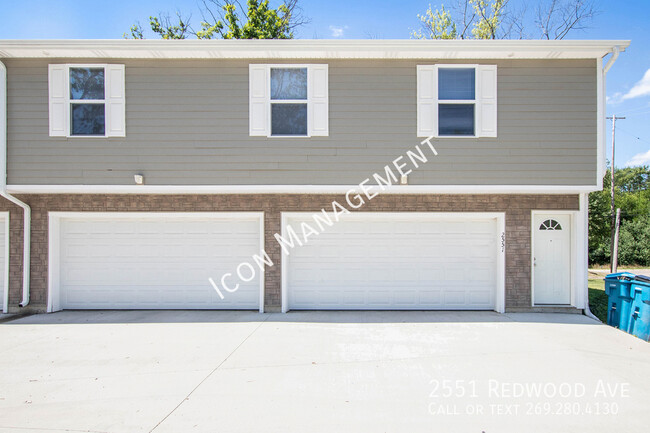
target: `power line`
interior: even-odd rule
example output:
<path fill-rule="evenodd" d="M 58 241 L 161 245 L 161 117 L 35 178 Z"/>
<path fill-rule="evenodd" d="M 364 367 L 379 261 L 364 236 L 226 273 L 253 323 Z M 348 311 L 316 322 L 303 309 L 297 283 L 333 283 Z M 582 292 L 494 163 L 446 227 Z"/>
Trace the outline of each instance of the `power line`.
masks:
<path fill-rule="evenodd" d="M 624 129 L 619 126 L 619 129 L 623 132 L 627 134 L 640 141 L 650 144 L 650 141 L 647 140 L 642 138 L 631 132 Z M 617 119 L 619 119 L 618 117 Z"/>

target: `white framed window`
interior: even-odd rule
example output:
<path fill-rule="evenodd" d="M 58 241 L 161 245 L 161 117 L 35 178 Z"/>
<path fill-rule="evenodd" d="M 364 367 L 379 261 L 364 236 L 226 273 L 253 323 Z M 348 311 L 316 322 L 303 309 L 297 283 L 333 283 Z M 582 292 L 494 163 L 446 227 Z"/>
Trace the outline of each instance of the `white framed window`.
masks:
<path fill-rule="evenodd" d="M 457 137 L 464 138 L 497 136 L 497 65 L 449 64 L 438 64 L 436 65 L 417 65 L 417 137 Z"/>
<path fill-rule="evenodd" d="M 250 98 L 249 123 L 250 136 L 282 137 L 299 137 L 328 136 L 328 64 L 297 65 L 293 64 L 249 64 L 249 94 Z"/>
<path fill-rule="evenodd" d="M 49 135 L 61 137 L 125 137 L 125 72 L 124 65 L 104 64 L 50 64 L 48 73 L 49 81 Z"/>

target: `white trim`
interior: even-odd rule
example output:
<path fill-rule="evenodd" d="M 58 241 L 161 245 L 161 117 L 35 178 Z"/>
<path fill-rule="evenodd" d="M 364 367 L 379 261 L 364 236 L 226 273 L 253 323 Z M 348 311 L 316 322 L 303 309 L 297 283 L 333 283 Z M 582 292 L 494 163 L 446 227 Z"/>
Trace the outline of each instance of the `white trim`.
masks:
<path fill-rule="evenodd" d="M 289 310 L 288 294 L 287 281 L 287 256 L 282 250 L 280 255 L 281 259 L 281 312 L 286 314 Z M 287 221 L 288 217 L 286 212 L 281 212 L 281 236 L 286 239 L 287 234 L 286 231 Z"/>
<path fill-rule="evenodd" d="M 603 59 L 599 58 L 597 61 L 596 73 L 597 97 L 597 162 L 596 183 L 601 191 L 603 187 L 603 179 L 605 172 L 606 161 L 605 158 L 605 117 L 606 109 L 605 86 L 605 73 L 603 69 Z"/>
<path fill-rule="evenodd" d="M 536 59 L 560 59 L 601 58 L 619 46 L 622 52 L 629 46 L 630 40 L 565 40 L 555 41 L 533 40 L 314 40 L 304 39 L 282 40 L 119 40 L 0 40 L 0 58 L 89 58 L 115 59 L 132 58 L 170 59 L 193 58 L 220 59 L 230 58 L 265 59 L 285 58 L 290 59 L 366 58 L 371 59 L 515 59 L 519 58 Z"/>
<path fill-rule="evenodd" d="M 260 220 L 260 253 L 264 252 L 264 212 L 67 212 L 49 211 L 48 216 L 48 252 L 48 269 L 47 312 L 60 311 L 60 290 L 59 283 L 60 257 L 60 220 L 66 218 L 103 219 L 127 219 L 144 217 L 158 219 L 170 218 L 202 219 L 235 220 L 242 217 L 247 218 L 256 218 Z M 264 313 L 264 270 L 260 274 L 260 281 L 259 312 Z M 209 287 L 207 281 L 205 287 Z"/>
<path fill-rule="evenodd" d="M 95 64 L 91 63 L 66 63 L 62 64 L 50 64 L 63 67 L 65 76 L 64 99 L 65 110 L 64 117 L 64 133 L 63 137 L 70 139 L 85 138 L 105 138 L 109 137 L 108 133 L 108 129 L 110 125 L 110 116 L 107 96 L 110 89 L 109 79 L 107 72 L 109 64 L 103 63 L 99 63 Z M 100 100 L 93 99 L 83 100 L 74 100 L 70 98 L 70 68 L 79 68 L 104 69 L 104 99 Z M 104 135 L 72 135 L 72 126 L 71 109 L 73 104 L 83 104 L 104 105 L 104 116 L 105 130 Z"/>
<path fill-rule="evenodd" d="M 48 272 L 47 307 L 46 312 L 54 312 L 60 310 L 60 278 L 59 274 L 60 268 L 60 217 L 53 212 L 48 212 Z"/>
<path fill-rule="evenodd" d="M 588 304 L 588 232 L 589 228 L 588 215 L 588 194 L 584 193 L 579 196 L 579 203 L 580 209 L 576 214 L 575 220 L 576 248 L 575 294 L 574 305 L 577 308 L 586 309 Z"/>
<path fill-rule="evenodd" d="M 265 86 L 265 98 L 264 102 L 266 106 L 266 137 L 272 139 L 310 138 L 315 135 L 313 114 L 314 106 L 314 97 L 313 93 L 314 83 L 314 69 L 317 68 L 325 69 L 328 74 L 328 64 L 292 64 L 288 63 L 284 64 L 263 64 L 253 63 L 249 65 L 249 75 L 252 67 L 264 67 L 266 71 L 265 76 L 266 81 Z M 307 73 L 307 99 L 273 99 L 271 91 L 271 74 L 273 69 L 305 69 Z M 299 104 L 306 105 L 307 111 L 307 117 L 306 134 L 302 135 L 284 135 L 272 134 L 272 108 L 274 104 Z M 250 99 L 249 103 L 252 105 L 253 101 L 252 89 L 249 89 Z M 250 136 L 258 136 L 263 134 L 254 134 L 251 132 Z M 252 86 L 252 84 L 249 77 L 249 86 Z M 249 116 L 253 115 L 252 109 L 250 112 Z M 320 136 L 325 136 L 321 132 Z M 253 121 L 249 118 L 249 122 Z M 325 99 L 328 99 L 326 94 Z"/>
<path fill-rule="evenodd" d="M 438 115 L 438 119 L 436 119 L 436 129 L 434 132 L 434 137 L 447 139 L 452 138 L 464 138 L 468 139 L 475 138 L 479 138 L 478 132 L 480 125 L 480 113 L 478 109 L 479 101 L 478 95 L 479 89 L 479 64 L 434 64 L 435 84 L 438 85 L 440 80 L 439 75 L 440 69 L 474 69 L 475 79 L 474 98 L 471 100 L 441 100 L 436 88 L 436 96 L 435 100 L 436 108 L 436 114 Z M 444 105 L 447 104 L 462 104 L 473 105 L 474 109 L 474 126 L 472 135 L 461 135 L 457 134 L 447 135 L 443 135 L 439 134 L 440 127 L 439 114 L 440 105 Z"/>
<path fill-rule="evenodd" d="M 579 268 L 580 260 L 580 252 L 584 251 L 584 247 L 580 247 L 577 224 L 581 211 L 563 210 L 531 210 L 531 244 L 530 257 L 531 279 L 531 307 L 552 307 L 555 305 L 541 304 L 535 304 L 535 295 L 534 291 L 535 273 L 534 259 L 535 235 L 537 231 L 535 220 L 536 215 L 546 215 L 552 218 L 555 215 L 568 215 L 570 219 L 570 282 L 570 306 L 581 308 L 581 302 L 577 292 L 577 282 L 582 272 Z M 568 305 L 556 305 L 565 307 Z"/>
<path fill-rule="evenodd" d="M 497 227 L 497 273 L 496 278 L 497 290 L 495 302 L 495 311 L 501 313 L 505 313 L 505 300 L 506 296 L 505 292 L 506 268 L 506 261 L 507 243 L 508 241 L 506 231 L 506 213 L 502 212 L 497 214 Z"/>
<path fill-rule="evenodd" d="M 503 251 L 502 249 L 501 236 L 505 234 L 505 212 L 365 212 L 361 211 L 346 214 L 341 217 L 346 220 L 354 219 L 371 220 L 375 218 L 381 219 L 386 217 L 395 216 L 402 218 L 411 218 L 416 219 L 424 216 L 436 219 L 447 219 L 452 218 L 456 220 L 483 218 L 495 219 L 497 226 L 496 230 L 497 238 L 496 242 L 497 246 L 497 265 L 496 282 L 495 307 L 494 311 L 501 313 L 505 313 L 505 264 L 506 244 L 503 244 Z M 287 256 L 283 250 L 281 253 L 281 312 L 286 314 L 289 310 L 288 287 L 286 276 L 287 276 Z M 286 229 L 288 219 L 294 217 L 308 217 L 318 212 L 281 212 L 281 236 L 286 239 L 287 236 Z"/>
<path fill-rule="evenodd" d="M 72 64 L 68 63 L 63 65 L 65 68 L 66 87 L 65 92 L 66 119 L 65 132 L 66 130 L 66 138 L 70 139 L 83 138 L 107 138 L 108 121 L 107 104 L 106 96 L 107 92 L 107 64 L 86 64 L 88 63 Z M 104 135 L 72 135 L 72 119 L 71 112 L 73 104 L 84 104 L 86 100 L 74 100 L 70 98 L 70 68 L 89 68 L 98 69 L 102 68 L 104 71 L 104 100 L 88 100 L 88 104 L 103 105 L 104 107 L 104 128 L 105 130 Z"/>
<path fill-rule="evenodd" d="M 4 287 L 3 298 L 2 303 L 2 313 L 8 313 L 9 291 L 9 277 L 10 255 L 10 211 L 4 211 L 0 213 L 0 218 L 4 218 L 5 244 L 4 252 L 5 256 L 4 261 L 5 270 L 4 275 L 2 275 Z"/>
<path fill-rule="evenodd" d="M 265 281 L 266 269 L 267 265 L 265 264 L 260 274 L 259 303 L 259 313 L 265 313 Z M 260 257 L 264 257 L 265 253 L 265 212 L 256 212 L 259 216 L 260 225 L 259 229 L 260 235 L 260 252 L 259 250 Z"/>
<path fill-rule="evenodd" d="M 7 191 L 12 194 L 260 194 L 324 194 L 345 193 L 353 188 L 358 188 L 358 185 L 7 185 Z M 576 194 L 593 192 L 600 190 L 597 185 L 582 185 L 578 186 L 562 185 L 393 185 L 387 187 L 381 194 Z"/>

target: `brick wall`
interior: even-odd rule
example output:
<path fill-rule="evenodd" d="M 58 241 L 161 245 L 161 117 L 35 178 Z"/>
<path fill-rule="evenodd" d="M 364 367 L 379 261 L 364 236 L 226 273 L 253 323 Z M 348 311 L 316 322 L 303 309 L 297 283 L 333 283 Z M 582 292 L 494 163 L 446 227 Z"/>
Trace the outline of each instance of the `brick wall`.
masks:
<path fill-rule="evenodd" d="M 281 303 L 281 250 L 273 235 L 280 232 L 280 212 L 302 211 L 318 211 L 322 208 L 330 209 L 333 199 L 344 205 L 346 199 L 341 195 L 293 195 L 285 194 L 227 195 L 24 195 L 18 197 L 32 207 L 32 222 L 31 303 L 29 309 L 33 311 L 44 311 L 47 303 L 48 245 L 48 211 L 95 212 L 157 211 L 163 212 L 240 211 L 265 211 L 265 248 L 276 266 L 266 268 L 265 277 L 265 305 L 269 311 L 277 311 Z M 360 208 L 361 212 L 377 211 L 406 212 L 506 212 L 506 308 L 525 308 L 530 306 L 531 300 L 530 286 L 531 280 L 530 246 L 531 210 L 579 210 L 578 195 L 380 195 Z M 2 198 L 0 210 L 10 210 L 10 254 L 9 305 L 10 311 L 16 311 L 21 298 L 22 278 L 22 209 Z"/>

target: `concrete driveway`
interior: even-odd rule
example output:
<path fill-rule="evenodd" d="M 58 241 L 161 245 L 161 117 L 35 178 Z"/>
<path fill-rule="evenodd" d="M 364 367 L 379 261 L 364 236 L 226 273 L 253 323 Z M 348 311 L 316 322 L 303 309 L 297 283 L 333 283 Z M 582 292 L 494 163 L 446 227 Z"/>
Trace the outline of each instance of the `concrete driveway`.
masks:
<path fill-rule="evenodd" d="M 206 432 L 507 432 L 584 432 L 646 431 L 650 418 L 650 344 L 579 315 L 543 314 L 503 314 L 484 312 L 313 312 L 262 315 L 253 312 L 175 311 L 67 312 L 33 316 L 0 324 L 0 432 Z"/>

